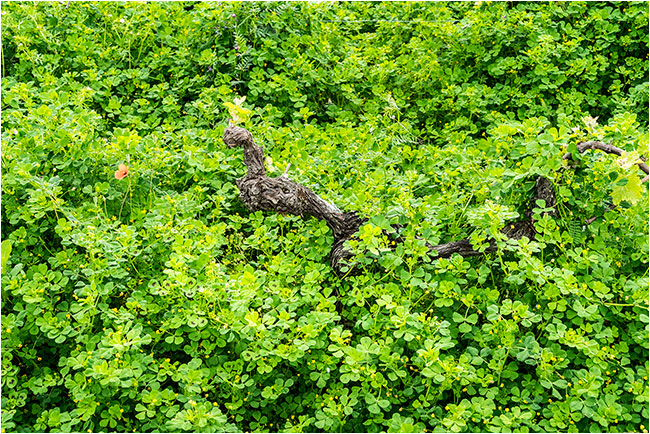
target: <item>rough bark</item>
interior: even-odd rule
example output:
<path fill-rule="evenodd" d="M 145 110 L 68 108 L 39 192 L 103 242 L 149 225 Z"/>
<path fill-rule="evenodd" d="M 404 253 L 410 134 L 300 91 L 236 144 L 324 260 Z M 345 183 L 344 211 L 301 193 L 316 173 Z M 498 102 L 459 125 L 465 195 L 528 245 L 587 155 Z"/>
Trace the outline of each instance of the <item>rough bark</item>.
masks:
<path fill-rule="evenodd" d="M 311 216 L 325 221 L 332 231 L 334 239 L 330 257 L 331 266 L 340 275 L 348 271 L 349 261 L 354 255 L 345 248 L 345 241 L 351 238 L 368 219 L 353 212 L 343 212 L 333 204 L 321 198 L 308 188 L 289 179 L 286 172 L 281 177 L 269 178 L 264 167 L 264 151 L 262 147 L 254 143 L 253 137 L 246 129 L 230 125 L 225 131 L 223 139 L 228 147 L 243 147 L 244 161 L 249 173 L 237 181 L 241 199 L 246 207 L 252 211 L 263 210 L 303 216 Z M 551 181 L 541 176 L 536 179 L 535 193 L 522 220 L 508 224 L 500 231 L 509 238 L 517 240 L 526 237 L 532 240 L 536 235 L 533 210 L 536 206 L 536 200 L 543 199 L 550 210 L 544 213 L 553 216 L 557 216 L 557 202 Z M 433 246 L 429 245 L 429 252 L 436 257 L 447 258 L 456 253 L 462 256 L 475 256 L 496 250 L 497 246 L 495 240 L 489 240 L 489 245 L 482 252 L 475 250 L 468 239 Z M 599 142 L 585 142 L 578 145 L 578 149 L 581 153 L 588 149 L 597 149 L 610 153 L 621 155 L 621 149 Z M 648 174 L 648 165 L 639 161 L 638 166 Z M 563 159 L 571 159 L 571 154 L 567 153 Z"/>
<path fill-rule="evenodd" d="M 344 261 L 353 255 L 343 248 L 345 240 L 349 239 L 367 219 L 361 217 L 355 212 L 342 212 L 333 204 L 321 198 L 308 188 L 289 179 L 286 173 L 276 178 L 269 178 L 263 165 L 264 159 L 264 151 L 262 147 L 255 144 L 252 135 L 243 128 L 230 125 L 225 131 L 223 141 L 230 147 L 242 146 L 244 153 L 244 163 L 248 169 L 248 173 L 242 178 L 237 180 L 237 185 L 240 191 L 240 197 L 245 206 L 252 211 L 263 210 L 303 216 L 311 216 L 325 221 L 333 233 L 334 241 L 331 253 L 331 265 L 339 273 Z"/>
<path fill-rule="evenodd" d="M 591 141 L 587 142 L 582 142 L 577 145 L 578 153 L 583 153 L 587 150 L 600 150 L 607 153 L 616 155 L 621 156 L 624 151 L 621 149 L 610 144 L 606 144 L 602 142 L 596 141 Z M 649 167 L 644 160 L 642 156 L 640 161 L 637 163 L 637 165 L 647 176 L 649 172 Z M 571 153 L 566 153 L 563 157 L 563 159 L 568 160 L 572 160 Z"/>

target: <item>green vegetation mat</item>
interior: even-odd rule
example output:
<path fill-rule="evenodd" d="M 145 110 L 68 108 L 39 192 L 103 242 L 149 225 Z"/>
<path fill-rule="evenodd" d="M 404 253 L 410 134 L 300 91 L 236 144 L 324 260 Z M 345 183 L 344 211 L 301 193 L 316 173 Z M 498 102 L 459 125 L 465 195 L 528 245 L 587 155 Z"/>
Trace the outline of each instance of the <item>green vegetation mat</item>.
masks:
<path fill-rule="evenodd" d="M 648 156 L 648 2 L 381 2 L 373 3 L 2 2 L 2 432 L 295 432 L 648 432 L 648 182 L 636 163 Z M 265 150 L 265 168 L 271 178 L 284 174 L 340 209 L 368 218 L 348 246 L 355 254 L 356 270 L 341 277 L 329 265 L 333 234 L 323 220 L 265 211 L 250 212 L 241 201 L 236 181 L 246 173 L 241 148 L 227 148 L 221 139 L 230 119 L 240 123 Z M 427 246 L 464 240 L 479 250 L 494 241 L 496 248 L 477 256 L 436 258 Z M 513 240 L 499 230 L 526 217 L 533 219 L 536 236 Z M 533 199 L 537 178 L 548 179 L 557 199 L 554 218 L 546 201 Z M 599 141 L 622 149 L 621 156 L 577 148 L 584 141 Z"/>

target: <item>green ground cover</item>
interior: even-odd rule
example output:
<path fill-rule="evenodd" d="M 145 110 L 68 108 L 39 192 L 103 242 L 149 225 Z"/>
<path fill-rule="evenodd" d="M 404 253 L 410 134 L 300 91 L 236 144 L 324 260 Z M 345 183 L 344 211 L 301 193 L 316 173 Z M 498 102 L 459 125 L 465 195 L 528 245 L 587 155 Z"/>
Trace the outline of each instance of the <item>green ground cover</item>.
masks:
<path fill-rule="evenodd" d="M 255 431 L 648 432 L 648 186 L 634 164 L 638 156 L 648 157 L 648 4 L 644 2 L 279 3 L 173 2 L 2 2 L 2 430 L 8 432 Z M 244 125 L 265 148 L 268 175 L 280 176 L 290 162 L 289 176 L 341 208 L 373 217 L 360 231 L 362 273 L 339 278 L 328 265 L 332 234 L 321 221 L 246 210 L 234 181 L 245 173 L 240 149 L 226 148 L 220 139 L 231 115 L 228 110 L 251 113 Z M 433 259 L 425 246 L 469 238 L 477 245 L 526 212 L 537 175 L 551 179 L 558 201 L 559 218 L 538 217 L 536 240 L 501 241 L 496 252 L 470 258 Z M 585 139 L 608 142 L 626 151 L 622 157 L 586 151 L 573 171 L 561 157 Z M 403 244 L 391 247 L 379 230 L 399 222 Z"/>

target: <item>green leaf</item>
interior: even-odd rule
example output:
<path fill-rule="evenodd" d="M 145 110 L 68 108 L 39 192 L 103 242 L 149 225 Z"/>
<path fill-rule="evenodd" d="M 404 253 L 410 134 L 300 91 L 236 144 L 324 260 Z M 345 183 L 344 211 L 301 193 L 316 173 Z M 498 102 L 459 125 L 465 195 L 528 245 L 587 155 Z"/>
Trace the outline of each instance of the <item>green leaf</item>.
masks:
<path fill-rule="evenodd" d="M 581 155 L 578 150 L 577 145 L 574 143 L 570 143 L 568 147 L 568 151 L 571 155 L 571 159 L 575 161 L 579 161 Z"/>
<path fill-rule="evenodd" d="M 0 252 L 1 256 L 0 259 L 1 273 L 4 274 L 5 272 L 5 267 L 11 253 L 12 248 L 12 244 L 11 240 L 3 240 L 0 246 Z"/>
<path fill-rule="evenodd" d="M 250 118 L 253 112 L 249 109 L 243 107 L 242 105 L 246 98 L 244 95 L 243 97 L 234 99 L 233 103 L 229 102 L 225 102 L 224 105 L 228 110 L 231 117 L 231 122 L 235 124 L 246 123 Z"/>
<path fill-rule="evenodd" d="M 619 205 L 622 201 L 626 201 L 635 204 L 642 198 L 643 190 L 641 180 L 639 176 L 634 172 L 629 172 L 626 176 L 620 177 L 612 191 L 612 198 L 615 205 Z M 624 180 L 628 181 L 623 185 L 618 184 Z"/>
<path fill-rule="evenodd" d="M 422 375 L 428 378 L 430 378 L 434 376 L 435 374 L 435 372 L 429 367 L 425 367 L 421 372 Z"/>

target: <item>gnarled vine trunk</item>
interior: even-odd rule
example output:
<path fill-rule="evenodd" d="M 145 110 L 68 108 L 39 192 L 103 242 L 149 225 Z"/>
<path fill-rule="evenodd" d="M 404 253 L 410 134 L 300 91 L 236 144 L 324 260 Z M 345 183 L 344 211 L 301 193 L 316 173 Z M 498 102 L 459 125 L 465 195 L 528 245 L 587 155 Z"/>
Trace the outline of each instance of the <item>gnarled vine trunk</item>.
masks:
<path fill-rule="evenodd" d="M 334 238 L 334 242 L 331 252 L 331 265 L 338 273 L 342 268 L 344 260 L 352 256 L 344 247 L 345 240 L 349 239 L 367 219 L 360 217 L 357 213 L 340 211 L 335 205 L 321 198 L 308 188 L 298 183 L 291 181 L 286 174 L 273 178 L 268 177 L 263 165 L 264 159 L 264 151 L 262 147 L 255 144 L 252 135 L 245 128 L 230 126 L 225 131 L 223 141 L 230 147 L 241 146 L 244 151 L 244 163 L 248 169 L 248 173 L 236 182 L 240 192 L 240 197 L 246 207 L 252 211 L 263 210 L 303 216 L 311 216 L 325 221 L 332 231 Z"/>
<path fill-rule="evenodd" d="M 340 275 L 347 271 L 349 259 L 354 255 L 345 248 L 345 241 L 351 238 L 368 219 L 355 212 L 343 212 L 333 204 L 321 198 L 308 188 L 289 179 L 286 173 L 278 177 L 272 178 L 267 176 L 264 166 L 264 149 L 255 143 L 250 132 L 243 128 L 231 125 L 225 130 L 223 140 L 228 147 L 243 147 L 244 163 L 248 169 L 248 173 L 237 181 L 241 199 L 246 207 L 252 211 L 262 210 L 302 216 L 311 216 L 325 221 L 332 231 L 334 239 L 330 257 L 331 266 Z M 532 240 L 535 236 L 533 213 L 535 202 L 540 199 L 544 200 L 547 208 L 551 208 L 548 214 L 555 215 L 557 202 L 551 181 L 541 176 L 536 179 L 535 193 L 526 212 L 523 220 L 508 224 L 500 231 L 510 238 L 515 240 L 527 237 Z M 468 238 L 439 245 L 429 245 L 430 254 L 446 259 L 456 252 L 462 256 L 475 256 L 496 250 L 496 241 L 490 240 L 487 248 L 481 252 L 474 249 Z M 598 142 L 587 142 L 578 144 L 578 149 L 581 153 L 588 149 L 598 149 L 621 156 L 621 149 Z M 638 165 L 647 175 L 649 167 L 642 161 Z M 563 159 L 570 159 L 572 154 L 566 154 Z"/>

